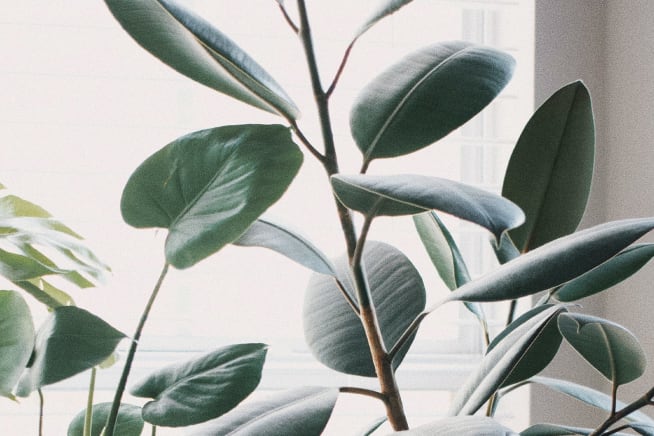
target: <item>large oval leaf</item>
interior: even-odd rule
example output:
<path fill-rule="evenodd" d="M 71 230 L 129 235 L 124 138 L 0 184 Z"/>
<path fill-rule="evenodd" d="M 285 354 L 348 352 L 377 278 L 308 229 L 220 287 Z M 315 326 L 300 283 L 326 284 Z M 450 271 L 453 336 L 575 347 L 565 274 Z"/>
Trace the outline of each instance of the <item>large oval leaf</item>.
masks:
<path fill-rule="evenodd" d="M 215 420 L 189 428 L 187 434 L 192 436 L 221 435 L 243 436 L 252 435 L 320 436 L 330 417 L 338 395 L 338 390 L 334 388 L 302 387 L 275 394 L 264 400 L 241 405 L 231 412 Z"/>
<path fill-rule="evenodd" d="M 608 260 L 629 245 L 654 228 L 653 218 L 614 221 L 600 225 L 560 238 L 508 262 L 491 272 L 467 284 L 447 295 L 445 301 L 500 301 L 534 294 L 560 285 L 583 274 Z"/>
<path fill-rule="evenodd" d="M 166 258 L 174 266 L 180 268 L 189 267 L 237 239 L 268 207 L 280 198 L 297 173 L 302 161 L 302 155 L 286 127 L 275 125 L 240 125 L 220 127 L 196 132 L 179 138 L 151 156 L 132 174 L 124 190 L 121 202 L 121 210 L 126 223 L 136 227 L 161 227 L 169 229 L 166 245 Z"/>
<path fill-rule="evenodd" d="M 316 272 L 329 275 L 334 275 L 334 267 L 326 256 L 310 241 L 296 231 L 280 223 L 267 218 L 260 218 L 253 223 L 233 244 L 243 246 L 255 246 L 267 248 L 277 252 L 302 265 Z"/>
<path fill-rule="evenodd" d="M 444 436 L 477 436 L 481 435 L 488 436 L 507 436 L 518 435 L 516 433 L 491 418 L 482 416 L 458 416 L 454 417 L 443 418 L 437 421 L 414 428 L 414 429 L 392 433 L 392 435 L 419 436 L 431 436 L 435 435 Z"/>
<path fill-rule="evenodd" d="M 101 363 L 114 352 L 115 348 L 125 335 L 114 328 L 98 317 L 83 309 L 72 306 L 63 306 L 55 309 L 50 316 L 39 329 L 36 335 L 34 355 L 30 366 L 19 382 L 17 390 L 17 396 L 26 396 L 36 389 L 63 380 L 95 366 Z"/>
<path fill-rule="evenodd" d="M 575 82 L 562 88 L 547 100 L 534 114 L 525 127 L 510 158 L 503 185 L 502 195 L 518 204 L 525 212 L 527 219 L 524 225 L 511 231 L 510 235 L 520 251 L 525 252 L 572 232 L 577 228 L 585 209 L 590 189 L 594 160 L 594 121 L 589 93 L 583 83 Z"/>
<path fill-rule="evenodd" d="M 114 434 L 124 436 L 141 436 L 144 426 L 144 421 L 141 415 L 141 407 L 123 403 L 119 407 Z M 112 402 L 93 404 L 92 423 L 90 431 L 90 436 L 101 436 L 106 424 L 112 406 Z M 75 416 L 69 425 L 67 436 L 84 436 L 84 427 L 86 408 Z"/>
<path fill-rule="evenodd" d="M 259 383 L 267 348 L 265 344 L 239 344 L 222 348 L 184 363 L 171 365 L 158 370 L 133 386 L 129 393 L 135 396 L 155 399 L 143 405 L 143 419 L 150 423 L 161 426 L 176 427 L 197 424 L 221 416 L 235 407 L 253 391 Z"/>
<path fill-rule="evenodd" d="M 614 257 L 603 264 L 583 275 L 565 284 L 552 295 L 560 301 L 574 301 L 595 294 L 611 287 L 621 282 L 637 272 L 639 270 L 654 257 L 654 244 L 637 244 L 626 249 Z"/>
<path fill-rule="evenodd" d="M 0 396 L 13 397 L 12 391 L 26 367 L 33 350 L 35 337 L 34 327 L 31 314 L 26 302 L 19 294 L 13 291 L 0 291 L 0 337 L 0 383 Z"/>
<path fill-rule="evenodd" d="M 209 87 L 256 107 L 294 119 L 298 117 L 298 109 L 282 89 L 266 71 L 224 34 L 200 17 L 171 0 L 104 0 L 114 16 L 135 41 L 152 54 L 177 71 Z"/>
<path fill-rule="evenodd" d="M 475 413 L 496 391 L 510 380 L 517 380 L 519 375 L 527 377 L 533 375 L 532 369 L 543 369 L 537 364 L 530 368 L 524 365 L 522 360 L 532 347 L 548 336 L 548 327 L 564 308 L 560 306 L 552 306 L 530 318 L 516 328 L 486 354 L 476 368 L 468 377 L 453 399 L 448 414 L 453 415 L 470 415 Z"/>
<path fill-rule="evenodd" d="M 350 123 L 352 134 L 367 163 L 376 158 L 392 157 L 407 154 L 431 144 L 465 123 L 492 101 L 507 83 L 512 74 L 515 61 L 508 55 L 490 48 L 457 41 L 432 45 L 412 53 L 385 71 L 364 88 L 357 98 L 351 112 Z"/>
<path fill-rule="evenodd" d="M 494 234 L 498 239 L 503 232 L 522 223 L 524 219 L 522 211 L 511 202 L 493 193 L 458 182 L 446 179 L 417 175 L 376 176 L 368 175 L 335 175 L 331 177 L 332 188 L 340 201 L 349 208 L 370 216 L 387 215 L 393 216 L 418 214 L 427 210 L 436 209 L 475 223 L 486 228 Z"/>
<path fill-rule="evenodd" d="M 625 384 L 636 379 L 644 373 L 646 365 L 646 354 L 635 336 L 625 328 L 613 322 L 593 316 L 575 313 L 561 315 L 558 321 L 559 329 L 564 338 L 594 367 L 611 382 L 617 385 Z"/>
<path fill-rule="evenodd" d="M 349 374 L 372 377 L 376 375 L 364 329 L 360 320 L 343 296 L 333 277 L 315 274 L 311 279 L 305 296 L 304 311 L 304 330 L 307 344 L 317 359 L 330 368 Z M 364 250 L 363 260 L 373 302 L 377 312 L 380 328 L 385 344 L 389 346 L 395 344 L 404 331 L 424 308 L 426 299 L 424 285 L 418 272 L 407 257 L 397 249 L 381 242 L 368 241 Z M 350 276 L 348 258 L 344 256 L 335 262 L 337 277 L 351 296 L 356 295 Z M 393 362 L 394 368 L 400 364 L 409 347 L 407 345 L 398 353 Z"/>

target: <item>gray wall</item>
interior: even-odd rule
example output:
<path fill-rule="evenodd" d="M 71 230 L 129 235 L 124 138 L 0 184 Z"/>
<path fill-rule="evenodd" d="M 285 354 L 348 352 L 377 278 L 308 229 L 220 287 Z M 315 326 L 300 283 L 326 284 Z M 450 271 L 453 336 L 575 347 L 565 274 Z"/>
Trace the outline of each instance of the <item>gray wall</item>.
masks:
<path fill-rule="evenodd" d="M 654 189 L 650 186 L 654 178 L 651 171 L 654 163 L 654 90 L 652 83 L 654 76 L 654 0 L 536 0 L 535 100 L 538 105 L 563 84 L 581 78 L 589 88 L 593 97 L 597 134 L 596 170 L 588 211 L 583 224 L 587 226 L 610 220 L 640 216 L 654 216 Z M 647 265 L 645 270 L 616 289 L 583 302 L 584 310 L 615 320 L 637 333 L 648 354 L 651 367 L 643 378 L 621 389 L 622 399 L 630 401 L 654 384 L 654 331 L 651 327 L 650 317 L 654 306 L 654 265 Z M 554 421 L 580 425 L 591 425 L 606 415 L 538 388 L 533 390 L 532 422 Z M 606 391 L 607 387 L 598 374 L 566 347 L 549 370 L 549 374 L 586 383 Z"/>

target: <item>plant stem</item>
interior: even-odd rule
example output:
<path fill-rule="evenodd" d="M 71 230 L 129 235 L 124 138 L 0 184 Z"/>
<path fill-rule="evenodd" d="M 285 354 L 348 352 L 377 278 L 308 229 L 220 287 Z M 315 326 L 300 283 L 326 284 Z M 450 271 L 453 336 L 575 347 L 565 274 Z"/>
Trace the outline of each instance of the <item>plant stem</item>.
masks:
<path fill-rule="evenodd" d="M 97 370 L 94 366 L 91 370 L 91 375 L 89 385 L 89 390 L 87 398 L 87 405 L 85 414 L 85 418 L 83 432 L 83 436 L 91 436 L 91 435 L 93 408 L 94 394 Z"/>
<path fill-rule="evenodd" d="M 363 388 L 353 387 L 344 386 L 339 388 L 339 392 L 344 393 L 348 393 L 355 394 L 372 397 L 384 402 L 388 401 L 385 396 L 378 392 L 373 390 Z"/>
<path fill-rule="evenodd" d="M 512 323 L 514 319 L 517 306 L 517 300 L 513 299 L 515 300 L 511 300 L 507 317 L 506 322 L 506 326 L 508 326 Z"/>
<path fill-rule="evenodd" d="M 606 421 L 591 433 L 588 436 L 600 436 L 614 424 L 630 414 L 641 408 L 652 404 L 652 400 L 654 397 L 654 388 L 652 388 L 641 397 L 635 401 L 629 404 L 619 411 L 612 413 Z"/>
<path fill-rule="evenodd" d="M 119 409 L 131 368 L 142 332 L 150 312 L 169 268 L 169 263 L 165 264 L 155 286 L 142 314 L 134 335 L 132 341 L 125 363 L 123 370 L 114 398 L 104 434 L 107 436 L 114 436 L 114 431 Z"/>
<path fill-rule="evenodd" d="M 37 392 L 38 392 L 39 400 L 39 417 L 38 432 L 39 436 L 43 436 L 44 418 L 44 398 L 43 393 L 41 389 L 38 389 Z"/>

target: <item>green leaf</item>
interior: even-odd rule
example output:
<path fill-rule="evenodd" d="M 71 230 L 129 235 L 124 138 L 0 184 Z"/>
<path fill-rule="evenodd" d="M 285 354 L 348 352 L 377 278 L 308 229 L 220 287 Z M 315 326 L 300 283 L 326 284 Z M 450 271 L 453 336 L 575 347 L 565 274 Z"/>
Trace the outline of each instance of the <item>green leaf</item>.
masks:
<path fill-rule="evenodd" d="M 458 416 L 452 417 L 444 418 L 434 422 L 420 426 L 410 430 L 390 433 L 394 435 L 419 436 L 430 436 L 434 435 L 445 436 L 477 436 L 481 435 L 488 436 L 508 436 L 517 434 L 491 418 L 480 416 Z"/>
<path fill-rule="evenodd" d="M 299 113 L 298 109 L 275 80 L 246 53 L 225 35 L 206 21 L 176 2 L 169 0 L 104 0 L 111 12 L 124 29 L 138 44 L 172 68 L 188 77 L 213 89 L 264 110 L 279 114 L 289 119 L 296 119 Z"/>
<path fill-rule="evenodd" d="M 130 391 L 133 396 L 155 399 L 144 405 L 142 414 L 145 421 L 158 426 L 177 427 L 197 424 L 221 416 L 235 407 L 253 391 L 259 383 L 267 349 L 265 344 L 239 344 L 221 348 L 187 362 L 171 365 L 158 370 L 136 384 Z"/>
<path fill-rule="evenodd" d="M 114 434 L 124 436 L 141 436 L 144 426 L 144 421 L 141 415 L 141 408 L 137 406 L 123 403 L 119 407 L 115 430 Z M 91 436 L 101 436 L 110 412 L 112 403 L 110 402 L 93 405 Z M 86 409 L 84 409 L 75 416 L 69 425 L 67 436 L 84 436 L 84 424 Z"/>
<path fill-rule="evenodd" d="M 33 391 L 47 385 L 63 380 L 95 366 L 99 364 L 112 354 L 118 344 L 125 336 L 104 321 L 87 311 L 73 306 L 63 306 L 55 309 L 39 329 L 36 336 L 34 354 L 31 365 L 18 384 L 17 395 L 24 397 L 29 395 Z"/>
<path fill-rule="evenodd" d="M 631 219 L 609 222 L 566 236 L 533 250 L 448 294 L 445 301 L 498 301 L 512 299 L 534 294 L 560 285 L 581 275 L 606 261 L 648 232 L 654 227 L 654 218 Z"/>
<path fill-rule="evenodd" d="M 588 436 L 595 430 L 593 429 L 582 428 L 552 424 L 536 424 L 520 432 L 520 436 L 556 436 L 577 435 Z"/>
<path fill-rule="evenodd" d="M 627 425 L 638 433 L 638 434 L 646 436 L 654 436 L 654 425 L 649 425 L 641 423 L 631 423 Z"/>
<path fill-rule="evenodd" d="M 538 109 L 526 125 L 510 158 L 503 185 L 502 195 L 518 204 L 525 212 L 527 219 L 524 225 L 511 231 L 510 235 L 520 251 L 525 252 L 572 232 L 576 229 L 584 212 L 590 190 L 594 160 L 594 124 L 590 96 L 582 82 L 574 82 L 560 89 Z"/>
<path fill-rule="evenodd" d="M 291 436 L 320 436 L 330 417 L 338 395 L 338 390 L 334 388 L 303 387 L 277 393 L 264 400 L 243 404 L 231 412 L 215 420 L 189 428 L 187 434 L 191 436 L 216 435 L 223 435 L 228 434 L 233 436 L 260 435 L 265 434 Z"/>
<path fill-rule="evenodd" d="M 375 377 L 375 371 L 364 330 L 357 315 L 344 298 L 333 277 L 314 273 L 307 288 L 304 305 L 304 329 L 306 342 L 316 358 L 328 367 L 347 374 Z M 408 326 L 424 310 L 426 300 L 424 284 L 418 272 L 407 257 L 394 247 L 381 242 L 367 241 L 364 251 L 363 259 L 372 299 L 376 308 L 380 328 L 385 344 L 389 347 L 396 343 Z M 350 296 L 356 295 L 350 276 L 348 258 L 344 256 L 335 261 L 336 276 Z M 398 367 L 409 348 L 410 343 L 397 354 L 393 362 L 394 367 Z"/>
<path fill-rule="evenodd" d="M 384 18 L 392 14 L 413 0 L 383 0 L 378 4 L 374 10 L 363 24 L 357 31 L 355 35 L 354 40 L 358 39 L 360 37 L 378 22 Z"/>
<path fill-rule="evenodd" d="M 654 244 L 637 244 L 626 249 L 613 258 L 594 269 L 565 284 L 552 295 L 560 301 L 574 301 L 595 294 L 611 287 L 623 281 L 635 273 L 639 270 L 654 257 Z"/>
<path fill-rule="evenodd" d="M 350 114 L 350 125 L 353 136 L 364 157 L 364 166 L 374 159 L 404 155 L 425 147 L 440 139 L 469 120 L 491 102 L 504 87 L 511 77 L 515 62 L 510 56 L 493 49 L 456 41 L 431 45 L 409 55 L 383 72 L 364 88 L 357 98 Z"/>
<path fill-rule="evenodd" d="M 35 333 L 31 313 L 25 301 L 16 291 L 0 291 L 0 337 L 0 383 L 0 395 L 6 397 L 13 398 L 12 391 L 28 363 L 34 347 Z"/>
<path fill-rule="evenodd" d="M 543 339 L 543 335 L 549 335 L 548 327 L 564 308 L 560 306 L 552 306 L 530 318 L 511 332 L 484 356 L 477 367 L 468 377 L 453 399 L 448 415 L 472 415 L 502 386 L 506 385 L 507 381 L 518 379 L 520 375 L 533 376 L 532 369 L 539 369 L 534 367 L 528 368 L 522 361 L 523 357 L 537 344 Z"/>
<path fill-rule="evenodd" d="M 177 139 L 148 158 L 131 176 L 123 192 L 121 210 L 125 221 L 136 228 L 161 227 L 169 230 L 165 248 L 167 260 L 176 268 L 187 268 L 214 253 L 235 240 L 271 205 L 281 197 L 297 173 L 302 162 L 302 154 L 292 139 L 288 128 L 278 125 L 239 125 L 221 127 L 195 132 Z"/>
<path fill-rule="evenodd" d="M 492 246 L 494 250 L 496 257 L 501 264 L 506 263 L 520 256 L 521 254 L 511 239 L 508 233 L 503 233 L 498 244 L 494 241 L 492 241 Z"/>
<path fill-rule="evenodd" d="M 371 423 L 366 425 L 364 429 L 357 435 L 362 436 L 369 436 L 371 435 L 386 422 L 388 421 L 388 418 L 385 416 L 376 419 Z"/>
<path fill-rule="evenodd" d="M 0 275 L 11 281 L 24 281 L 51 274 L 64 274 L 66 271 L 56 268 L 49 267 L 29 257 L 0 249 Z"/>
<path fill-rule="evenodd" d="M 267 248 L 277 252 L 298 263 L 316 272 L 329 275 L 335 275 L 334 267 L 326 256 L 310 241 L 296 231 L 279 223 L 267 218 L 260 218 L 253 223 L 233 244 L 243 246 L 255 246 Z"/>
<path fill-rule="evenodd" d="M 634 380 L 644 373 L 646 365 L 646 355 L 636 337 L 624 327 L 610 321 L 596 317 L 577 313 L 562 314 L 558 321 L 560 331 L 563 336 L 586 360 L 609 380 L 616 385 L 622 385 Z"/>
<path fill-rule="evenodd" d="M 335 175 L 330 178 L 333 189 L 341 203 L 349 208 L 370 216 L 389 215 L 387 216 L 411 215 L 434 209 L 448 213 L 465 220 L 473 222 L 488 229 L 497 239 L 505 231 L 522 223 L 524 217 L 521 210 L 509 201 L 487 191 L 450 180 L 419 175 L 374 176 L 369 175 Z"/>
<path fill-rule="evenodd" d="M 35 204 L 14 195 L 6 195 L 0 199 L 0 219 L 4 219 L 14 217 L 20 217 L 43 218 L 47 219 L 53 217 L 50 213 L 41 207 Z M 56 223 L 56 230 L 78 239 L 83 239 L 78 234 L 63 224 L 53 219 L 52 222 Z"/>

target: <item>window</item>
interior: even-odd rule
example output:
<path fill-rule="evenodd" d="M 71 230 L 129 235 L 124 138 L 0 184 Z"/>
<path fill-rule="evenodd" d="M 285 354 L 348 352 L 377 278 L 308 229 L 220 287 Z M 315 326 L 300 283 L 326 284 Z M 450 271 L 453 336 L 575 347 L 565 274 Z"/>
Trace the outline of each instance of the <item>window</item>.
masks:
<path fill-rule="evenodd" d="M 137 231 L 123 224 L 119 214 L 120 192 L 130 173 L 151 153 L 185 133 L 219 125 L 256 122 L 279 123 L 280 119 L 222 96 L 175 73 L 138 47 L 120 28 L 101 2 L 27 0 L 6 7 L 0 22 L 2 103 L 0 107 L 0 129 L 3 139 L 0 181 L 19 195 L 40 204 L 87 238 L 89 244 L 113 269 L 113 276 L 106 286 L 74 293 L 77 304 L 92 311 L 130 335 L 162 265 L 163 231 Z M 379 24 L 358 42 L 332 103 L 343 172 L 357 172 L 360 158 L 347 133 L 349 102 L 366 81 L 407 52 L 439 40 L 464 39 L 498 47 L 511 53 L 519 63 L 512 83 L 489 109 L 438 145 L 406 157 L 373 163 L 370 173 L 414 172 L 456 178 L 498 191 L 503 169 L 518 133 L 532 111 L 533 2 L 489 0 L 419 0 Z M 192 353 L 239 341 L 261 341 L 272 345 L 262 389 L 317 383 L 353 384 L 351 378 L 326 371 L 315 362 L 302 344 L 301 316 L 303 292 L 309 273 L 279 256 L 261 249 L 230 247 L 188 271 L 172 272 L 150 317 L 132 381 L 154 368 Z M 308 136 L 319 139 L 301 47 L 270 0 L 186 0 L 186 4 L 225 32 L 269 71 L 305 111 L 301 124 Z M 464 311 L 453 305 L 426 322 L 398 377 L 407 394 L 408 407 L 419 416 L 446 408 L 449 392 L 461 382 L 479 349 L 475 323 Z M 343 247 L 333 206 L 324 207 L 330 191 L 320 168 L 308 156 L 302 171 L 285 198 L 269 212 L 302 231 L 329 255 L 340 255 Z M 330 81 L 351 34 L 374 4 L 374 0 L 351 2 L 309 2 L 323 81 Z M 410 219 L 379 219 L 373 227 L 373 236 L 402 248 L 423 272 L 430 296 L 445 292 L 416 238 Z M 46 434 L 63 434 L 71 416 L 85 406 L 86 374 L 46 390 Z M 478 275 L 492 263 L 492 255 L 484 249 L 486 236 L 471 226 L 454 223 L 464 255 L 480 261 L 469 266 Z M 0 403 L 0 421 L 17 434 L 36 428 L 34 397 L 20 405 Z M 101 372 L 98 389 L 110 389 L 119 368 Z M 97 401 L 108 401 L 111 393 L 99 391 Z M 379 408 L 371 410 L 371 419 L 383 413 Z M 353 422 L 362 423 L 368 418 L 357 415 Z"/>

